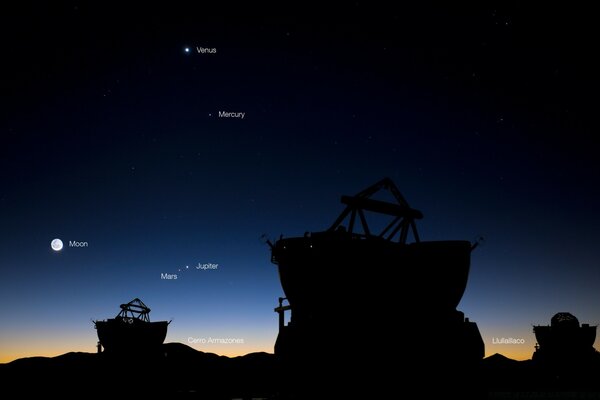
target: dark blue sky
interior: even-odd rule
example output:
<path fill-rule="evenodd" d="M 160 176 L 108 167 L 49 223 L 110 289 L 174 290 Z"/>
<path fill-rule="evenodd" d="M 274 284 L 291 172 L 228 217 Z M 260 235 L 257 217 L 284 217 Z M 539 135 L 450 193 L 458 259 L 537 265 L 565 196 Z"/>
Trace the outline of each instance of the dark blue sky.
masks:
<path fill-rule="evenodd" d="M 355 193 L 387 175 L 395 181 L 411 205 L 425 213 L 419 230 L 423 240 L 486 238 L 485 245 L 473 252 L 471 276 L 460 309 L 479 325 L 488 351 L 528 359 L 535 343 L 530 324 L 547 323 L 555 312 L 569 311 L 592 325 L 600 322 L 598 180 L 599 172 L 595 92 L 598 87 L 592 37 L 596 37 L 588 10 L 548 8 L 538 9 L 515 2 L 511 7 L 370 9 L 360 4 L 335 12 L 309 16 L 277 10 L 218 14 L 182 7 L 165 10 L 74 4 L 7 11 L 3 35 L 0 209 L 2 240 L 0 252 L 0 360 L 94 349 L 96 338 L 89 319 L 113 317 L 119 304 L 140 296 L 153 310 L 154 319 L 173 319 L 167 340 L 185 342 L 191 337 L 240 337 L 246 344 L 195 348 L 230 355 L 271 349 L 276 335 L 276 316 L 272 310 L 281 291 L 268 248 L 259 238 L 265 233 L 272 238 L 326 229 L 340 212 L 339 195 Z M 54 237 L 88 242 L 90 247 L 52 252 L 48 245 Z M 525 337 L 525 345 L 491 345 L 491 337 Z M 217 54 L 184 53 L 185 46 L 217 48 Z M 218 270 L 177 270 L 200 263 L 218 263 Z M 245 112 L 244 120 L 217 118 L 219 111 Z M 179 273 L 176 281 L 160 280 L 160 273 Z"/>

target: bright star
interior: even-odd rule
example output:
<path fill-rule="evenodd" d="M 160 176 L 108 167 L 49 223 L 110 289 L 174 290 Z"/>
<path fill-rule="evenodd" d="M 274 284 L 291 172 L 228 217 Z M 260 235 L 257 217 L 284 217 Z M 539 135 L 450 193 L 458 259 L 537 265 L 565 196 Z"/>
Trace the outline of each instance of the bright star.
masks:
<path fill-rule="evenodd" d="M 190 53 L 190 48 L 189 47 L 185 47 L 184 50 L 185 53 Z"/>

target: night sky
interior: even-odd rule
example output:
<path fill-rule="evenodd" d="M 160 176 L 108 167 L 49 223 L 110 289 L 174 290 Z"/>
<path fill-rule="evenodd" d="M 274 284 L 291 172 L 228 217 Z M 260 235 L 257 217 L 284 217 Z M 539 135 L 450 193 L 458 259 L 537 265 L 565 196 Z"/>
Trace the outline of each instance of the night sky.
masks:
<path fill-rule="evenodd" d="M 358 2 L 338 10 L 230 8 L 220 12 L 182 6 L 166 8 L 74 3 L 4 10 L 1 14 L 0 215 L 0 362 L 36 355 L 52 356 L 71 351 L 95 351 L 97 337 L 91 319 L 114 318 L 121 304 L 139 296 L 152 310 L 152 320 L 172 320 L 166 342 L 189 343 L 190 338 L 241 338 L 244 344 L 190 344 L 196 349 L 230 356 L 272 350 L 277 333 L 277 316 L 272 310 L 283 293 L 263 235 L 273 240 L 328 228 L 342 210 L 340 195 L 356 193 L 387 175 L 393 179 L 410 204 L 426 215 L 418 225 L 421 240 L 486 239 L 473 253 L 470 279 L 459 309 L 480 327 L 488 356 L 498 352 L 517 359 L 529 359 L 534 350 L 533 324 L 548 324 L 555 312 L 570 311 L 583 323 L 600 324 L 600 251 L 598 101 L 597 23 L 591 10 L 568 5 L 539 7 L 510 1 L 509 6 L 377 9 Z M 493 338 L 525 338 L 525 345 L 492 345 Z M 49 248 L 53 238 L 61 238 L 67 247 L 58 253 Z M 219 117 L 219 112 L 244 113 L 244 119 Z M 88 247 L 68 248 L 68 241 L 88 242 Z M 393 308 L 404 315 L 410 312 L 410 303 Z M 195 269 L 208 262 L 219 266 L 213 270 Z M 373 338 L 364 338 L 364 350 L 373 348 Z M 178 274 L 178 280 L 160 279 L 162 274 Z M 449 346 L 441 332 L 438 347 Z"/>

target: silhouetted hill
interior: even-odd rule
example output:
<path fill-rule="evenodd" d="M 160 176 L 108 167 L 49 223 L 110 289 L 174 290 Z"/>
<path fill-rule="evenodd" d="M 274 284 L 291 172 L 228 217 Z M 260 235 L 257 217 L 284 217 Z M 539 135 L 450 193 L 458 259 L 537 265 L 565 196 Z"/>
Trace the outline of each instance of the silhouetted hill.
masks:
<path fill-rule="evenodd" d="M 562 398 L 568 394 L 572 398 L 600 399 L 600 381 L 596 378 L 600 373 L 600 359 L 596 358 L 588 362 L 564 366 L 564 370 L 553 368 L 548 365 L 530 360 L 519 361 L 508 358 L 500 354 L 495 354 L 482 360 L 480 372 L 480 381 L 487 389 L 490 398 L 508 398 L 507 393 L 520 393 L 520 398 L 553 399 Z"/>
<path fill-rule="evenodd" d="M 0 385 L 7 394 L 14 390 L 21 394 L 70 394 L 85 395 L 91 393 L 99 393 L 118 396 L 124 393 L 133 394 L 169 394 L 186 393 L 200 399 L 260 398 L 279 399 L 280 383 L 288 371 L 281 371 L 273 354 L 259 352 L 231 358 L 196 350 L 182 343 L 169 343 L 162 345 L 159 354 L 111 356 L 107 354 L 73 352 L 54 357 L 34 357 L 19 359 L 7 364 L 0 364 Z M 500 354 L 495 354 L 482 360 L 480 366 L 474 375 L 460 380 L 460 386 L 483 389 L 480 393 L 488 393 L 487 398 L 511 398 L 511 393 L 519 393 L 520 398 L 560 398 L 562 392 L 588 396 L 580 398 L 600 398 L 600 384 L 597 379 L 600 369 L 600 359 L 583 366 L 568 366 L 577 373 L 566 376 L 559 376 L 530 360 L 519 361 L 508 358 Z M 394 379 L 401 388 L 415 383 L 406 381 L 404 375 L 400 374 Z M 311 379 L 311 365 L 302 366 L 303 378 Z M 440 376 L 427 374 L 422 377 L 428 382 L 440 381 Z M 437 360 L 430 363 L 432 368 L 438 365 L 449 365 L 450 360 Z M 353 382 L 345 380 L 339 391 L 345 391 L 345 384 L 352 388 Z M 362 367 L 361 371 L 366 371 L 383 366 Z M 352 354 L 348 354 L 347 362 L 352 363 Z"/>
<path fill-rule="evenodd" d="M 515 360 L 498 353 L 496 353 L 491 356 L 487 357 L 483 359 L 483 364 L 493 365 L 500 366 L 513 366 L 519 363 L 520 361 Z"/>
<path fill-rule="evenodd" d="M 35 393 L 74 393 L 78 394 L 91 393 L 195 393 L 195 398 L 228 398 L 249 396 L 260 397 L 274 397 L 276 372 L 274 355 L 266 353 L 254 353 L 232 358 L 199 351 L 180 343 L 169 343 L 162 346 L 160 353 L 140 355 L 125 355 L 113 356 L 109 354 L 79 353 L 72 352 L 55 357 L 34 357 L 19 359 L 7 364 L 0 365 L 0 386 L 6 392 L 15 391 L 22 394 Z M 19 383 L 30 381 L 30 386 Z"/>

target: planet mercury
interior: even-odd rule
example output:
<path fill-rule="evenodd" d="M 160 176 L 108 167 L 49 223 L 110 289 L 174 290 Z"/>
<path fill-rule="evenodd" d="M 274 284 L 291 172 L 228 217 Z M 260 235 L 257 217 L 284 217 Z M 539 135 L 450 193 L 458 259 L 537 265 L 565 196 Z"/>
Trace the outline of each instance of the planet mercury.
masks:
<path fill-rule="evenodd" d="M 63 246 L 63 243 L 61 239 L 56 238 L 51 241 L 51 247 L 53 250 L 58 252 L 58 251 L 62 250 Z"/>

